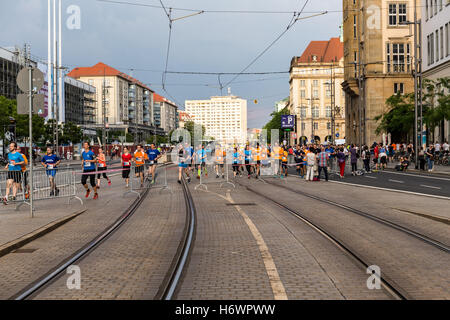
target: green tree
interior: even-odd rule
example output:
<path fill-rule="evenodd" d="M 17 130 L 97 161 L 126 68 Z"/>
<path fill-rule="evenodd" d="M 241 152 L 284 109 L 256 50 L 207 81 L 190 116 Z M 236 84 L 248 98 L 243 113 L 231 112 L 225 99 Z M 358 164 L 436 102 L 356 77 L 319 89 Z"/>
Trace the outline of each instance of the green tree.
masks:
<path fill-rule="evenodd" d="M 82 129 L 78 126 L 71 122 L 68 122 L 64 124 L 61 137 L 60 140 L 61 143 L 66 144 L 70 143 L 76 144 L 82 141 L 83 135 Z"/>
<path fill-rule="evenodd" d="M 271 141 L 271 130 L 276 129 L 280 130 L 279 131 L 279 137 L 283 137 L 283 132 L 281 129 L 281 116 L 284 115 L 289 115 L 289 111 L 287 107 L 278 112 L 276 111 L 273 112 L 269 115 L 273 118 L 262 128 L 267 130 L 267 137 L 268 141 Z"/>
<path fill-rule="evenodd" d="M 450 77 L 446 77 L 444 78 L 439 78 L 435 81 L 428 79 L 424 79 L 424 86 L 423 105 L 426 107 L 427 111 L 424 117 L 424 121 L 427 127 L 427 129 L 432 135 L 432 140 L 434 140 L 434 129 L 439 125 L 445 120 L 450 120 Z"/>
<path fill-rule="evenodd" d="M 195 123 L 192 121 L 186 121 L 184 125 L 184 129 L 188 130 L 190 134 L 191 138 L 191 142 L 193 145 L 194 141 L 194 131 Z M 205 135 L 206 129 L 202 124 L 201 126 L 202 136 L 202 140 Z M 170 135 L 169 137 L 171 137 Z"/>

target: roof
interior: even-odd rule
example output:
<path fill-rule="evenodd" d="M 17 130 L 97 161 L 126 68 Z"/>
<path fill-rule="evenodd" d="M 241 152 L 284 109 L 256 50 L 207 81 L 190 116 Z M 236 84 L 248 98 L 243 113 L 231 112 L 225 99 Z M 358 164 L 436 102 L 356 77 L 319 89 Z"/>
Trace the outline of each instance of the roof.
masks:
<path fill-rule="evenodd" d="M 332 38 L 328 41 L 311 41 L 308 46 L 300 57 L 297 57 L 297 63 L 325 62 L 336 62 L 342 59 L 344 54 L 343 45 L 339 37 L 335 37 L 337 38 Z M 314 61 L 314 55 L 317 58 Z"/>
<path fill-rule="evenodd" d="M 138 80 L 112 67 L 101 62 L 100 62 L 95 65 L 91 67 L 78 67 L 74 69 L 67 75 L 73 78 L 77 79 L 81 77 L 86 77 L 90 76 L 94 77 L 113 76 L 117 76 L 122 78 L 131 82 L 147 89 L 153 92 L 153 90 Z"/>
<path fill-rule="evenodd" d="M 164 102 L 172 105 L 178 108 L 176 104 L 164 97 L 156 93 L 154 93 L 154 102 L 160 102 L 158 103 Z"/>

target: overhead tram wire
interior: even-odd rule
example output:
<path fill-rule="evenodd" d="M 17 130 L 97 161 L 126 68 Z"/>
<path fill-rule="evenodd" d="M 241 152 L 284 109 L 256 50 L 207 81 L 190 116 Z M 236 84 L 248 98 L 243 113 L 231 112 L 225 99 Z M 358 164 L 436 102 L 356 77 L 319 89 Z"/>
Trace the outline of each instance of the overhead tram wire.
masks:
<path fill-rule="evenodd" d="M 294 26 L 296 22 L 300 20 L 300 16 L 302 13 L 307 4 L 308 4 L 309 0 L 306 0 L 301 10 L 298 14 L 294 14 L 294 17 L 297 16 L 297 18 L 291 20 L 288 25 L 286 29 L 267 47 L 255 58 L 238 74 L 223 86 L 225 87 L 229 86 L 235 80 L 244 72 L 247 70 L 261 57 L 276 43 Z M 320 15 L 324 14 L 325 13 L 321 13 Z M 310 17 L 306 17 L 304 18 L 308 18 Z M 309 16 L 312 17 L 314 16 Z"/>

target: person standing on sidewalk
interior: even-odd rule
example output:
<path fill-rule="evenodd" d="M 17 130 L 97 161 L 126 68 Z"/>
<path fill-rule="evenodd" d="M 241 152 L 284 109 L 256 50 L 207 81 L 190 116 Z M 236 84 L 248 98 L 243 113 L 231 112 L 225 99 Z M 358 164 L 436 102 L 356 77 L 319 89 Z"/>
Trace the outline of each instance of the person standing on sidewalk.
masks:
<path fill-rule="evenodd" d="M 60 163 L 60 158 L 56 155 L 53 152 L 52 148 L 48 147 L 47 149 L 47 153 L 42 159 L 41 163 L 45 168 L 46 170 L 46 174 L 49 180 L 50 186 L 50 196 L 58 196 L 59 192 L 59 190 L 56 185 L 55 179 L 57 172 L 57 167 Z"/>
<path fill-rule="evenodd" d="M 307 153 L 306 158 L 307 166 L 306 181 L 313 181 L 314 177 L 314 168 L 316 161 L 316 156 L 314 152 L 311 151 Z"/>
<path fill-rule="evenodd" d="M 427 157 L 428 167 L 428 172 L 432 172 L 433 171 L 434 161 L 435 153 L 435 149 L 433 145 L 431 143 L 425 153 Z"/>
<path fill-rule="evenodd" d="M 354 176 L 356 175 L 357 167 L 357 158 L 358 160 L 357 154 L 357 150 L 354 144 L 352 144 L 350 150 L 350 157 L 351 161 L 352 175 Z"/>
<path fill-rule="evenodd" d="M 340 177 L 341 179 L 344 178 L 345 170 L 345 166 L 346 156 L 344 152 L 344 148 L 342 147 L 341 146 L 337 154 L 337 159 L 340 170 Z"/>
<path fill-rule="evenodd" d="M 102 148 L 99 148 L 99 153 L 97 157 L 98 165 L 98 171 L 107 171 L 106 156 L 104 153 Z M 105 178 L 108 182 L 108 185 L 111 185 L 111 181 L 106 174 L 106 173 L 102 172 L 104 173 L 98 173 L 97 178 L 97 189 L 101 188 L 100 187 L 101 178 L 102 174 L 104 179 Z"/>
<path fill-rule="evenodd" d="M 318 175 L 319 181 L 321 176 L 321 171 L 323 170 L 325 174 L 325 180 L 328 181 L 328 167 L 327 169 L 328 164 L 329 156 L 330 158 L 329 152 L 326 152 L 324 147 L 322 145 L 321 150 L 321 151 L 318 155 L 318 167 L 319 165 L 318 171 Z"/>
<path fill-rule="evenodd" d="M 21 166 L 24 162 L 24 159 L 20 153 L 16 151 L 18 145 L 13 141 L 9 146 L 10 151 L 8 154 L 8 163 L 5 168 L 8 170 L 7 180 L 6 191 L 5 197 L 3 198 L 3 202 L 6 206 L 8 201 L 11 187 L 12 189 L 13 195 L 12 199 L 15 200 L 17 194 L 18 186 L 21 182 L 22 176 L 22 170 Z"/>
<path fill-rule="evenodd" d="M 370 160 L 371 154 L 369 150 L 368 146 L 364 146 L 362 156 L 365 169 L 366 172 L 369 173 L 371 172 L 370 167 Z"/>
<path fill-rule="evenodd" d="M 84 187 L 86 189 L 86 193 L 85 197 L 88 198 L 91 191 L 87 184 L 87 180 L 89 177 L 91 186 L 94 191 L 94 200 L 98 199 L 97 187 L 95 179 L 96 164 L 96 158 L 95 153 L 91 150 L 88 141 L 83 144 L 84 149 L 82 153 L 82 161 L 81 163 L 83 170 L 81 181 L 81 183 Z"/>

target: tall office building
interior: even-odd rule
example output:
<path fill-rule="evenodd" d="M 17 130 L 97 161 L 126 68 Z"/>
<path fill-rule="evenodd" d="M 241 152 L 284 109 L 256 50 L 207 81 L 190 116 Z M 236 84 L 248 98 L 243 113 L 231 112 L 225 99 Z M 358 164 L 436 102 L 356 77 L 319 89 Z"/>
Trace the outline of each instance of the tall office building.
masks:
<path fill-rule="evenodd" d="M 192 117 L 194 122 L 202 125 L 206 128 L 205 135 L 208 137 L 212 137 L 217 141 L 230 144 L 235 143 L 243 143 L 246 141 L 247 131 L 247 101 L 236 96 L 215 96 L 208 100 L 185 100 L 185 111 Z"/>

